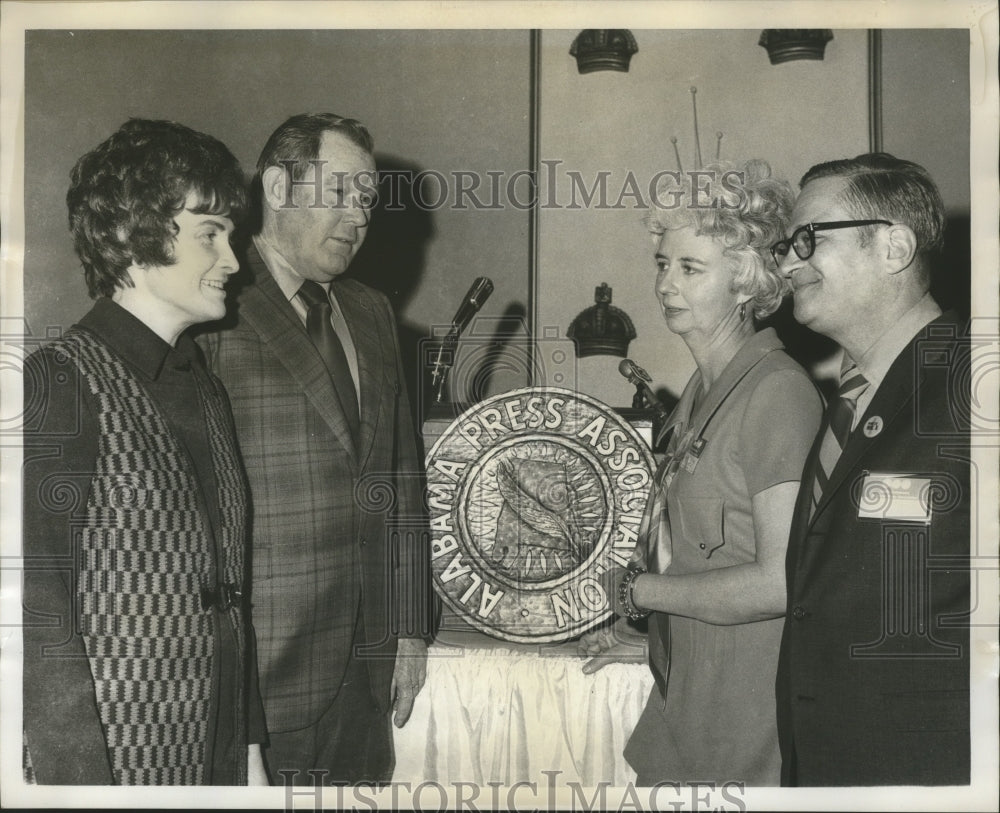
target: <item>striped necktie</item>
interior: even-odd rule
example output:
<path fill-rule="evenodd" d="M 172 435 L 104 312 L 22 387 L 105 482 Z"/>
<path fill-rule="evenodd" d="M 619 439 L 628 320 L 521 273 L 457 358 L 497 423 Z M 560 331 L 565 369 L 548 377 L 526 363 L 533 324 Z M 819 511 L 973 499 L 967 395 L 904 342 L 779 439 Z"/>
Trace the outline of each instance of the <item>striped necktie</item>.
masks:
<path fill-rule="evenodd" d="M 326 292 L 316 281 L 306 280 L 299 289 L 298 295 L 307 307 L 307 333 L 319 352 L 331 376 L 353 437 L 356 448 L 360 434 L 360 424 L 357 394 L 343 345 L 331 323 L 332 307 Z"/>
<path fill-rule="evenodd" d="M 850 434 L 855 417 L 857 400 L 870 385 L 853 362 L 845 357 L 845 366 L 842 371 L 838 397 L 830 405 L 828 411 L 829 421 L 821 444 L 813 487 L 813 503 L 812 510 L 815 511 Z"/>

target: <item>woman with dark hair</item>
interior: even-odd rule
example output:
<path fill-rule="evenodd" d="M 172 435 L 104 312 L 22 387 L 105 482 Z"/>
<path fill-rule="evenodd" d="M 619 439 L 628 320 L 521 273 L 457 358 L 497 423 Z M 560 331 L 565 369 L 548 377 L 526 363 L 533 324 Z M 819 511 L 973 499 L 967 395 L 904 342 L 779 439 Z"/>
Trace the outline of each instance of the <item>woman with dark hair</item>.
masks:
<path fill-rule="evenodd" d="M 247 489 L 225 389 L 205 368 L 187 327 L 225 316 L 226 280 L 239 269 L 230 242 L 246 208 L 243 174 L 235 158 L 219 140 L 172 122 L 133 119 L 75 164 L 67 197 L 70 228 L 94 306 L 74 327 L 27 359 L 24 377 L 24 727 L 26 767 L 39 784 L 267 784 L 259 748 L 266 732 L 257 688 L 254 639 L 245 596 L 249 511 Z"/>
<path fill-rule="evenodd" d="M 775 312 L 788 290 L 788 282 L 778 274 L 768 247 L 783 234 L 793 199 L 788 183 L 771 178 L 770 167 L 761 160 L 740 165 L 712 164 L 696 175 L 665 175 L 647 221 L 656 249 L 655 295 L 669 330 L 683 338 L 697 366 L 663 432 L 670 433 L 665 457 L 657 471 L 635 563 L 618 575 L 611 589 L 619 614 L 632 620 L 649 616 L 649 658 L 656 684 L 624 752 L 643 786 L 665 781 L 732 781 L 755 785 L 778 785 L 780 776 L 774 688 L 785 603 L 784 561 L 791 519 L 804 462 L 820 423 L 823 402 L 803 369 L 788 356 L 773 328 L 757 329 L 755 320 Z M 606 632 L 584 637 L 582 650 L 595 655 L 613 643 Z"/>

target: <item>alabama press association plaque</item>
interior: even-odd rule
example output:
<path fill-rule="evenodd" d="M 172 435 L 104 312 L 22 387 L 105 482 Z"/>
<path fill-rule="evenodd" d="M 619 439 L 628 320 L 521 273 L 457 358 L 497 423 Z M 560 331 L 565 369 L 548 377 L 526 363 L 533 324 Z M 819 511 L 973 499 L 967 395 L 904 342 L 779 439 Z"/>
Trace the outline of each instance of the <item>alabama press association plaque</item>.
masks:
<path fill-rule="evenodd" d="M 520 643 L 561 641 L 575 636 L 611 616 L 611 603 L 600 577 L 610 567 L 626 564 L 635 547 L 654 464 L 649 449 L 630 424 L 601 402 L 572 391 L 553 388 L 525 388 L 496 396 L 473 406 L 452 422 L 427 456 L 427 481 L 432 547 L 433 585 L 447 606 L 472 626 L 495 637 Z"/>

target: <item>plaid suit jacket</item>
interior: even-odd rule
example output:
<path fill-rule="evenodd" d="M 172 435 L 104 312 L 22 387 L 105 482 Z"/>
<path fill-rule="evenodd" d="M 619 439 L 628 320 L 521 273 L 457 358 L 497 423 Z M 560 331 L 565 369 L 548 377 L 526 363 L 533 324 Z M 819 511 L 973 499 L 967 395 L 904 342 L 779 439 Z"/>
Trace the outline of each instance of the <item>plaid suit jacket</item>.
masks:
<path fill-rule="evenodd" d="M 330 376 L 302 323 L 272 277 L 254 245 L 246 258 L 253 281 L 240 293 L 234 324 L 200 337 L 210 368 L 220 377 L 229 392 L 239 440 L 251 488 L 253 511 L 252 609 L 257 634 L 260 684 L 269 731 L 292 731 L 315 722 L 332 701 L 341 684 L 352 643 L 367 662 L 376 704 L 387 711 L 397 635 L 426 636 L 430 581 L 415 435 L 410 415 L 393 315 L 386 297 L 351 279 L 336 283 L 336 294 L 357 351 L 360 383 L 361 435 L 357 454 Z"/>

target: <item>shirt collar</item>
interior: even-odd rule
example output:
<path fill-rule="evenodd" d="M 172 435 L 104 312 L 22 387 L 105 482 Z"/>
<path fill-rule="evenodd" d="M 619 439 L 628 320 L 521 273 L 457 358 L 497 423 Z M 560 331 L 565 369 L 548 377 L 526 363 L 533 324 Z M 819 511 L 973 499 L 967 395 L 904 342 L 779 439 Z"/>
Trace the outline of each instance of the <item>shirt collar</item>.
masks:
<path fill-rule="evenodd" d="M 305 279 L 296 272 L 276 247 L 259 234 L 252 238 L 264 262 L 282 293 L 288 301 L 293 301 Z M 329 294 L 330 282 L 325 283 L 317 283 Z"/>
<path fill-rule="evenodd" d="M 172 347 L 142 321 L 110 298 L 104 297 L 98 299 L 92 309 L 80 320 L 79 325 L 100 337 L 111 349 L 131 366 L 151 380 L 157 380 L 169 358 L 170 366 L 180 368 L 188 366 L 197 359 L 197 352 L 192 338 L 186 332 L 180 336 L 176 347 Z"/>
<path fill-rule="evenodd" d="M 703 398 L 702 405 L 712 400 L 712 395 L 726 394 L 741 377 L 762 358 L 773 351 L 784 347 L 774 328 L 767 327 L 749 336 L 730 360 L 709 390 L 708 397 Z M 700 371 L 696 372 L 689 386 L 692 400 L 703 385 Z"/>
<path fill-rule="evenodd" d="M 677 427 L 675 434 L 684 430 L 682 426 L 688 421 L 692 426 L 714 412 L 715 408 L 724 400 L 735 385 L 749 369 L 756 365 L 762 358 L 775 350 L 783 349 L 784 345 L 773 328 L 767 327 L 749 336 L 702 399 L 698 409 L 694 409 L 695 398 L 703 383 L 700 371 L 696 369 L 684 390 L 672 414 L 658 434 L 656 443 L 660 442 L 666 430 L 673 426 Z"/>
<path fill-rule="evenodd" d="M 890 327 L 860 358 L 853 360 L 862 374 L 869 383 L 871 392 L 877 389 L 895 360 L 910 341 L 922 328 L 942 314 L 941 309 L 929 293 L 927 293 L 896 321 Z M 848 357 L 845 351 L 841 369 L 849 364 Z"/>

